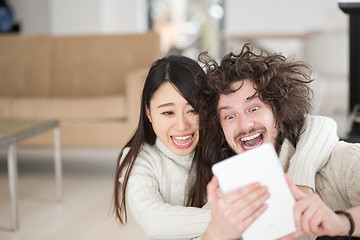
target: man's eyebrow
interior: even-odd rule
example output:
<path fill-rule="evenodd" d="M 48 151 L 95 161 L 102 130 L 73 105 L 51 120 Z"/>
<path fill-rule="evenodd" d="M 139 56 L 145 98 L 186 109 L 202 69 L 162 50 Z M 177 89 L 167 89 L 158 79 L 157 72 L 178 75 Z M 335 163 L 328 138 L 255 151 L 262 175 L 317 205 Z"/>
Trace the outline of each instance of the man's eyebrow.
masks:
<path fill-rule="evenodd" d="M 257 98 L 258 98 L 258 94 L 256 93 L 252 95 L 248 97 L 247 97 L 245 102 L 249 102 Z M 226 110 L 231 108 L 231 107 L 227 105 L 225 106 L 220 106 L 218 110 L 219 113 L 221 110 Z"/>
<path fill-rule="evenodd" d="M 246 98 L 247 103 L 248 101 L 252 101 L 253 99 L 258 98 L 258 94 L 256 93 Z"/>
<path fill-rule="evenodd" d="M 222 110 L 226 110 L 230 108 L 229 106 L 222 106 L 218 109 L 218 113 L 219 112 Z"/>

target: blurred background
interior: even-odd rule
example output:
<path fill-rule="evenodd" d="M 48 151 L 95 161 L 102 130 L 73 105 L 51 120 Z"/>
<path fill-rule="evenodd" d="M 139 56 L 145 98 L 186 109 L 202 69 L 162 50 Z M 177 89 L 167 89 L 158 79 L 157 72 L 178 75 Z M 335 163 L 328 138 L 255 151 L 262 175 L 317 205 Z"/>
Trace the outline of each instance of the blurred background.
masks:
<path fill-rule="evenodd" d="M 9 5 L 13 11 L 15 30 L 22 34 L 51 34 L 55 35 L 141 33 L 151 30 L 155 31 L 160 35 L 161 43 L 161 51 L 162 55 L 175 54 L 182 54 L 196 59 L 200 51 L 207 51 L 213 56 L 218 58 L 229 51 L 239 51 L 243 44 L 249 42 L 255 46 L 268 51 L 282 53 L 290 57 L 309 62 L 313 66 L 316 80 L 313 85 L 315 92 L 315 104 L 314 113 L 333 117 L 342 123 L 339 126 L 339 134 L 344 136 L 349 127 L 346 122 L 346 116 L 348 109 L 349 33 L 349 15 L 343 12 L 339 7 L 339 2 L 334 0 L 275 0 L 271 1 L 259 0 L 108 0 L 7 0 Z"/>
<path fill-rule="evenodd" d="M 250 43 L 255 47 L 271 52 L 281 53 L 286 56 L 307 62 L 313 67 L 315 80 L 312 85 L 315 94 L 313 114 L 331 117 L 338 123 L 338 133 L 341 138 L 347 138 L 352 129 L 354 116 L 351 112 L 354 108 L 350 104 L 350 16 L 339 7 L 339 2 L 334 0 L 155 0 L 6 0 L 0 0 L 0 32 L 4 34 L 25 35 L 52 35 L 57 36 L 139 34 L 151 31 L 158 33 L 160 40 L 160 55 L 181 54 L 196 59 L 200 52 L 207 51 L 218 60 L 229 51 L 239 52 L 244 43 Z M 85 147 L 63 148 L 64 179 L 64 201 L 60 204 L 56 203 L 54 193 L 53 164 L 51 148 L 18 147 L 20 232 L 12 232 L 10 225 L 10 206 L 7 182 L 6 148 L 0 148 L 0 239 L 147 239 L 131 217 L 129 225 L 125 228 L 119 226 L 111 212 L 112 187 L 114 171 L 120 147 L 101 148 Z"/>

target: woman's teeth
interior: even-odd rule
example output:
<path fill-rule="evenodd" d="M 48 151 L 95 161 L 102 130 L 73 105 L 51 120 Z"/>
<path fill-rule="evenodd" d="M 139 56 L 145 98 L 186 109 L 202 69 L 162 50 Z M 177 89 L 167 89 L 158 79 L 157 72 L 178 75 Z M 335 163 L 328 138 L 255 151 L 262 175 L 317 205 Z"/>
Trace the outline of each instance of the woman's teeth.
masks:
<path fill-rule="evenodd" d="M 185 136 L 177 137 L 171 136 L 172 141 L 177 145 L 180 146 L 185 146 L 189 144 L 191 142 L 193 135 L 187 135 L 189 136 Z"/>

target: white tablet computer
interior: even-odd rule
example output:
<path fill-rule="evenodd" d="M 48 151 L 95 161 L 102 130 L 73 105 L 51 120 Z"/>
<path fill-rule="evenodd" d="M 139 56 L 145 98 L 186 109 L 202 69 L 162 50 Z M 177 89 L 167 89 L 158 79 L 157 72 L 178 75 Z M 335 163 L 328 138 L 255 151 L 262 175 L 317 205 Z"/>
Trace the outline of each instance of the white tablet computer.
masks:
<path fill-rule="evenodd" d="M 221 191 L 225 194 L 251 183 L 258 182 L 262 185 L 267 186 L 270 196 L 266 202 L 268 207 L 264 213 L 244 232 L 242 236 L 244 240 L 271 240 L 276 239 L 296 231 L 294 220 L 293 209 L 295 200 L 292 194 L 284 176 L 284 172 L 279 161 L 277 154 L 272 144 L 266 143 L 256 148 L 234 156 L 213 165 L 212 169 L 213 173 L 218 179 Z"/>

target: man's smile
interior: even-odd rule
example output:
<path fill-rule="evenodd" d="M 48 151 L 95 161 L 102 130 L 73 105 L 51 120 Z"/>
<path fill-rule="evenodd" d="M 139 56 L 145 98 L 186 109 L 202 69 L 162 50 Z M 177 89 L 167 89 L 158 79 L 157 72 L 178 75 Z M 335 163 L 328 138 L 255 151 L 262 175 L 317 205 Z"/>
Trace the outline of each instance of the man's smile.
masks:
<path fill-rule="evenodd" d="M 256 147 L 261 145 L 264 141 L 264 132 L 260 131 L 258 132 L 252 133 L 245 136 L 239 138 L 238 142 L 241 147 L 244 151 L 249 150 Z"/>

